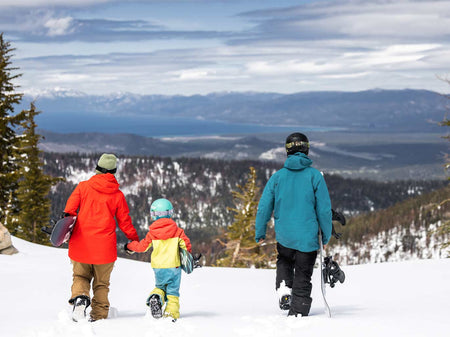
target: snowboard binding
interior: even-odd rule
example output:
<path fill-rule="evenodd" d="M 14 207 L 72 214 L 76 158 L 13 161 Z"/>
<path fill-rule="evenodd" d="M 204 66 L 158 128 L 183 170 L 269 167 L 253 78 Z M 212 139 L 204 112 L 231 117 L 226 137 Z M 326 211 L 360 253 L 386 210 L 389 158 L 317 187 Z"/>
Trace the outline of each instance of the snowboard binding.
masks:
<path fill-rule="evenodd" d="M 335 285 L 338 281 L 342 284 L 345 280 L 345 274 L 341 269 L 336 261 L 333 261 L 331 256 L 328 256 L 324 258 L 324 259 L 322 272 L 324 281 L 329 284 L 332 289 Z"/>
<path fill-rule="evenodd" d="M 52 232 L 56 224 L 56 221 L 52 219 L 51 219 L 48 225 L 41 228 L 41 231 L 49 235 L 51 235 Z"/>
<path fill-rule="evenodd" d="M 194 269 L 199 268 L 203 267 L 202 266 L 200 263 L 200 259 L 202 256 L 202 254 L 200 253 L 194 253 L 193 256 L 193 263 Z"/>

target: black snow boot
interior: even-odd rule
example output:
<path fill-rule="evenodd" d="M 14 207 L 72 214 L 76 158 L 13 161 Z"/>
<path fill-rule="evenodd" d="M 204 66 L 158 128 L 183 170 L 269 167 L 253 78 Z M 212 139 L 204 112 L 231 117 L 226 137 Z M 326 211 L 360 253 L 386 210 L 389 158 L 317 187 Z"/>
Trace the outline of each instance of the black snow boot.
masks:
<path fill-rule="evenodd" d="M 162 305 L 160 297 L 158 294 L 152 294 L 147 300 L 147 304 L 150 308 L 151 314 L 153 318 L 157 318 L 158 319 L 162 317 L 163 315 L 162 309 Z"/>
<path fill-rule="evenodd" d="M 279 300 L 279 306 L 281 310 L 288 310 L 290 309 L 291 299 L 291 295 L 287 294 L 282 296 L 281 297 Z"/>
<path fill-rule="evenodd" d="M 90 302 L 89 296 L 81 295 L 76 297 L 70 301 L 73 305 L 72 320 L 76 322 L 77 322 L 86 317 L 86 310 L 88 306 L 89 308 Z"/>
<path fill-rule="evenodd" d="M 288 313 L 288 316 L 292 316 L 299 317 L 307 316 L 308 315 L 303 315 L 305 314 L 295 312 L 293 309 L 290 309 Z"/>
<path fill-rule="evenodd" d="M 297 297 L 292 299 L 294 300 L 291 302 L 291 306 L 289 311 L 288 316 L 292 316 L 299 317 L 297 316 L 303 317 L 308 316 L 310 311 L 312 300 L 311 298 L 299 298 Z"/>

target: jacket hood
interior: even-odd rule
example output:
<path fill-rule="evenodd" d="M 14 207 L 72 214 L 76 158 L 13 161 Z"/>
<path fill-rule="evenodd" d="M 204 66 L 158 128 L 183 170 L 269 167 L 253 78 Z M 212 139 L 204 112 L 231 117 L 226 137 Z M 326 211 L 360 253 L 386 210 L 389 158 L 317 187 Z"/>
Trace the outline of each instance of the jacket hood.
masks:
<path fill-rule="evenodd" d="M 311 166 L 312 162 L 312 160 L 306 155 L 300 152 L 291 155 L 289 155 L 284 164 L 284 167 L 290 170 L 302 170 L 306 168 Z"/>
<path fill-rule="evenodd" d="M 175 221 L 169 218 L 160 218 L 152 223 L 149 228 L 150 232 L 151 232 L 155 239 L 160 239 L 162 240 L 176 236 L 177 230 L 178 232 L 178 227 Z"/>
<path fill-rule="evenodd" d="M 119 189 L 119 185 L 114 175 L 112 174 L 107 173 L 105 174 L 98 174 L 93 176 L 88 180 L 89 186 L 96 190 L 97 191 L 103 193 L 111 194 L 117 192 Z"/>

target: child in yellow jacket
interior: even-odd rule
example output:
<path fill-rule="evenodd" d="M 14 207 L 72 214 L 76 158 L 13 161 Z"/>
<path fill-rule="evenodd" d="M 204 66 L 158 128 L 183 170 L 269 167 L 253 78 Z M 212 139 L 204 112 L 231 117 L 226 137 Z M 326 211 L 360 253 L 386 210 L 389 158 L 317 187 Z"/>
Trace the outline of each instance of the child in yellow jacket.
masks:
<path fill-rule="evenodd" d="M 179 228 L 172 218 L 173 212 L 173 205 L 166 199 L 158 199 L 153 202 L 151 206 L 151 216 L 154 221 L 149 227 L 149 231 L 144 239 L 140 241 L 133 241 L 125 245 L 125 250 L 133 252 L 145 252 L 153 245 L 153 251 L 151 255 L 151 265 L 155 274 L 155 288 L 150 294 L 147 300 L 147 304 L 150 308 L 153 317 L 158 318 L 163 316 L 170 317 L 174 320 L 179 319 L 179 291 L 181 279 L 180 256 L 180 249 L 184 249 L 191 253 L 191 244 L 183 229 Z M 165 302 L 167 303 L 163 312 L 162 308 Z"/>

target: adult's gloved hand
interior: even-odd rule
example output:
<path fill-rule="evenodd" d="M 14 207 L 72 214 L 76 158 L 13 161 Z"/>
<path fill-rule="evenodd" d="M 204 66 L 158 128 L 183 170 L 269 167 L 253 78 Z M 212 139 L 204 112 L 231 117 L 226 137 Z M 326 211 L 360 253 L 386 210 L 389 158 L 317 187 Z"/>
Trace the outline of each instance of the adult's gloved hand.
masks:
<path fill-rule="evenodd" d="M 124 245 L 124 248 L 125 252 L 129 255 L 133 255 L 135 252 L 129 249 L 128 248 L 128 243 Z"/>

